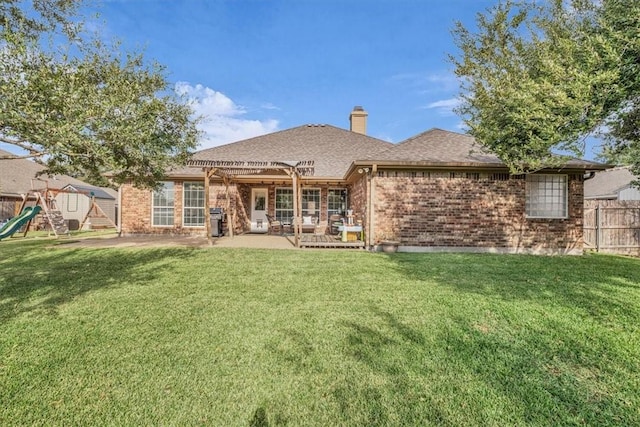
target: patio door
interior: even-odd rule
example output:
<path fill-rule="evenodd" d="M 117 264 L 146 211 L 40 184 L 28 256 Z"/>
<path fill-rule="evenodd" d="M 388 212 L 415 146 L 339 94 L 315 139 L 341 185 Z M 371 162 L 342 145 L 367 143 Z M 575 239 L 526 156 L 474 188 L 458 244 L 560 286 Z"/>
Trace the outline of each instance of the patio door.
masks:
<path fill-rule="evenodd" d="M 266 216 L 268 203 L 268 188 L 252 188 L 251 193 L 251 232 L 258 233 L 268 233 L 268 221 Z"/>

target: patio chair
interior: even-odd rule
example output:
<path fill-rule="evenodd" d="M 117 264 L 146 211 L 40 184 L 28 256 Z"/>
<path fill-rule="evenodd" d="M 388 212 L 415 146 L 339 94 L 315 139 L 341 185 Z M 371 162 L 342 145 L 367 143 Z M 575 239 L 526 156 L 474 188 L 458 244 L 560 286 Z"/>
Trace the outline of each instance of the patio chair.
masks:
<path fill-rule="evenodd" d="M 267 214 L 266 216 L 269 224 L 268 230 L 268 234 L 275 234 L 273 233 L 281 234 L 282 232 L 282 226 L 281 222 L 277 220 L 273 217 L 272 216 Z"/>
<path fill-rule="evenodd" d="M 317 217 L 313 216 L 309 216 L 303 215 L 301 225 L 302 233 L 315 233 L 315 231 L 317 224 Z"/>
<path fill-rule="evenodd" d="M 343 220 L 341 215 L 340 215 L 335 214 L 330 216 L 329 220 L 329 224 L 330 228 L 329 230 L 330 234 L 334 235 L 338 235 L 340 233 L 339 228 L 339 227 L 343 225 Z"/>

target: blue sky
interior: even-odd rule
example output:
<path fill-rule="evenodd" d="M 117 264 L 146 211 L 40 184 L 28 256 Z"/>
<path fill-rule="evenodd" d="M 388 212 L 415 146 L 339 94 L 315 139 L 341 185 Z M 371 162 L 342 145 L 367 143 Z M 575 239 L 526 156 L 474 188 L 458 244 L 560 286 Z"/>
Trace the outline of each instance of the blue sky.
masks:
<path fill-rule="evenodd" d="M 205 148 L 310 123 L 324 123 L 347 129 L 349 113 L 357 104 L 369 112 L 367 134 L 391 142 L 398 142 L 434 127 L 463 132 L 462 120 L 451 111 L 457 102 L 458 84 L 446 56 L 457 53 L 451 31 L 457 20 L 469 28 L 474 26 L 476 14 L 494 5 L 497 0 L 89 0 L 83 12 L 88 17 L 88 28 L 98 31 L 106 41 L 117 37 L 128 50 L 144 50 L 146 58 L 156 60 L 167 67 L 168 77 L 177 91 L 192 99 L 197 113 L 206 117 L 201 129 L 206 133 L 199 148 Z M 591 143 L 585 157 L 592 159 Z"/>
<path fill-rule="evenodd" d="M 202 128 L 208 133 L 202 147 L 217 145 L 308 123 L 325 123 L 344 128 L 349 128 L 348 116 L 354 106 L 361 104 L 369 114 L 367 134 L 387 141 L 398 142 L 433 127 L 460 131 L 461 120 L 450 111 L 457 97 L 458 85 L 446 55 L 457 52 L 450 33 L 456 19 L 472 26 L 476 13 L 492 5 L 493 1 L 469 0 L 340 0 L 291 0 L 287 1 L 247 0 L 223 1 L 186 0 L 112 0 L 92 5 L 86 12 L 97 11 L 102 17 L 101 31 L 108 37 L 119 37 L 127 48 L 144 48 L 147 56 L 167 66 L 169 79 L 177 85 L 179 91 L 195 99 L 198 112 L 208 117 Z"/>

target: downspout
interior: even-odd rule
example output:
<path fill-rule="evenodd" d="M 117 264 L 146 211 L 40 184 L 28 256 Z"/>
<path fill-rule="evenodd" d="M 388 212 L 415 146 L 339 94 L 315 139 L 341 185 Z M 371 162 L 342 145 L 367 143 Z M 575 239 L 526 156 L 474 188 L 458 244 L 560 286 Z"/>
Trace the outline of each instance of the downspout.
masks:
<path fill-rule="evenodd" d="M 297 201 L 297 214 L 296 212 L 297 217 L 296 226 L 298 230 L 296 242 L 296 247 L 299 247 L 302 233 L 302 177 L 296 170 L 297 182 L 297 193 L 296 197 Z"/>
<path fill-rule="evenodd" d="M 596 173 L 595 171 L 589 171 L 588 176 L 586 175 L 588 174 L 583 175 L 583 181 L 586 181 L 591 179 L 595 177 Z"/>

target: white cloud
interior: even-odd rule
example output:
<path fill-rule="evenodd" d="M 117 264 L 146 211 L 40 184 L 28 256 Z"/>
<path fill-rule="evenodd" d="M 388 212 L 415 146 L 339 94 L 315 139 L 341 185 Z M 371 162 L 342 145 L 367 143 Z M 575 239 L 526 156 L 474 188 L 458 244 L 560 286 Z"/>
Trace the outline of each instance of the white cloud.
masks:
<path fill-rule="evenodd" d="M 245 108 L 236 104 L 228 97 L 222 93 L 199 84 L 193 86 L 187 82 L 178 82 L 175 86 L 176 93 L 186 98 L 190 103 L 196 115 L 202 117 L 199 128 L 204 134 L 197 149 L 205 149 L 273 132 L 278 130 L 279 121 L 273 119 L 263 120 L 254 120 L 242 118 L 247 112 Z"/>
<path fill-rule="evenodd" d="M 436 101 L 429 104 L 423 108 L 430 109 L 436 109 L 440 115 L 445 116 L 451 116 L 455 114 L 453 110 L 461 104 L 462 100 L 459 98 L 451 98 L 447 99 Z"/>
<path fill-rule="evenodd" d="M 280 108 L 275 105 L 271 103 L 265 103 L 261 105 L 261 108 L 267 110 L 281 110 L 281 108 Z"/>
<path fill-rule="evenodd" d="M 390 78 L 391 81 L 398 82 L 411 88 L 419 89 L 418 93 L 450 92 L 458 89 L 459 85 L 457 77 L 451 73 L 401 73 L 395 75 Z"/>

